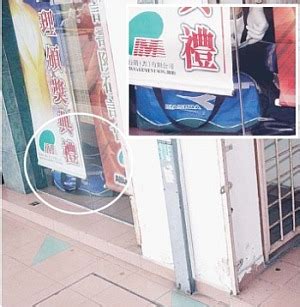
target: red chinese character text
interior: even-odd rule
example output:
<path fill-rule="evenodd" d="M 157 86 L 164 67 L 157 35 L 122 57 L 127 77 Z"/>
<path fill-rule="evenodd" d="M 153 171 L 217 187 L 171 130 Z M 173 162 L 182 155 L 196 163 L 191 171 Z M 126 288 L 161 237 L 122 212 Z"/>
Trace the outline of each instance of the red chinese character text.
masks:
<path fill-rule="evenodd" d="M 197 9 L 199 9 L 202 14 L 206 17 L 210 17 L 212 16 L 213 8 L 207 7 L 180 7 L 178 11 L 179 15 L 186 15 Z"/>
<path fill-rule="evenodd" d="M 61 61 L 60 54 L 60 50 L 58 45 L 57 44 L 53 46 L 51 45 L 46 45 L 46 57 L 47 67 L 53 71 L 60 70 L 62 66 Z"/>
<path fill-rule="evenodd" d="M 215 60 L 215 57 L 217 53 L 217 49 L 215 43 L 216 34 L 208 27 L 204 25 L 196 25 L 195 29 L 192 28 L 185 24 L 182 26 L 183 34 L 179 36 L 183 44 L 183 47 L 180 56 L 185 62 L 185 67 L 186 71 L 201 70 L 218 71 L 219 68 Z"/>
<path fill-rule="evenodd" d="M 42 9 L 41 12 L 38 13 L 40 25 L 41 30 L 44 35 L 49 36 L 57 36 L 56 29 L 55 31 L 54 17 L 53 13 L 51 9 L 47 10 Z"/>
<path fill-rule="evenodd" d="M 60 134 L 64 134 L 67 133 L 71 136 L 73 136 L 73 133 L 74 129 L 69 116 L 63 116 L 65 117 L 60 117 L 57 121 L 57 122 L 59 129 Z M 57 117 L 58 116 L 66 115 L 68 113 L 63 109 L 59 109 L 57 113 Z"/>
<path fill-rule="evenodd" d="M 64 80 L 59 78 L 53 77 L 50 80 L 50 86 L 53 99 L 53 102 L 56 104 L 62 103 L 67 104 L 67 100 L 66 88 L 66 84 Z"/>
<path fill-rule="evenodd" d="M 78 155 L 76 147 L 74 142 L 73 141 L 68 139 L 69 140 L 63 140 L 63 154 L 66 162 L 69 163 L 74 164 L 78 164 Z"/>

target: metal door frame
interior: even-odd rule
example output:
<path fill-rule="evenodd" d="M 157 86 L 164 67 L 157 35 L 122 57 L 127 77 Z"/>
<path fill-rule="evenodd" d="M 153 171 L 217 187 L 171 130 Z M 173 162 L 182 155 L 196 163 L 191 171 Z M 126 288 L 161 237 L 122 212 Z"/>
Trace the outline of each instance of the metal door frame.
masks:
<path fill-rule="evenodd" d="M 260 213 L 262 234 L 262 238 L 264 257 L 266 262 L 270 260 L 270 255 L 275 252 L 281 247 L 300 234 L 300 226 L 297 227 L 295 217 L 296 213 L 299 209 L 295 208 L 295 194 L 293 179 L 295 169 L 293 165 L 293 154 L 299 150 L 300 144 L 293 147 L 292 140 L 289 140 L 289 149 L 283 152 L 287 153 L 288 151 L 290 169 L 286 172 L 290 172 L 292 184 L 291 183 L 292 206 L 293 226 L 293 230 L 284 235 L 283 232 L 283 220 L 288 216 L 282 217 L 282 207 L 281 202 L 283 198 L 280 192 L 279 185 L 280 187 L 280 178 L 283 176 L 277 172 L 278 183 L 278 192 L 279 215 L 280 215 L 279 219 L 281 234 L 281 239 L 271 245 L 270 233 L 269 214 L 268 210 L 269 208 L 267 190 L 266 165 L 265 163 L 264 140 L 255 140 L 256 161 L 258 185 L 260 204 Z M 282 154 L 278 149 L 278 139 L 275 139 L 275 156 L 270 158 L 276 159 L 276 169 L 278 169 L 279 164 L 278 160 Z"/>
<path fill-rule="evenodd" d="M 175 280 L 177 288 L 187 294 L 193 294 L 196 289 L 194 269 L 194 259 L 191 229 L 189 217 L 189 212 L 186 195 L 186 190 L 184 176 L 184 171 L 180 141 L 176 139 L 158 139 L 157 142 L 164 188 L 165 201 L 166 205 L 172 253 L 175 273 Z"/>

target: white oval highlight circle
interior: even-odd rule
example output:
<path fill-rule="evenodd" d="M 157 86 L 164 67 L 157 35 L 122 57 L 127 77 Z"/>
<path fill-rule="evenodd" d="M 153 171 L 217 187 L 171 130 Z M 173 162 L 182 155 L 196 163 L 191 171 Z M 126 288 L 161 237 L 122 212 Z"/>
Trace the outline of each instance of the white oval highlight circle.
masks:
<path fill-rule="evenodd" d="M 55 117 L 49 120 L 36 130 L 30 139 L 26 147 L 24 157 L 24 171 L 26 180 L 30 189 L 37 198 L 43 203 L 52 209 L 57 211 L 63 213 L 71 215 L 86 215 L 91 214 L 102 211 L 113 205 L 115 203 L 121 198 L 130 185 L 132 176 L 132 153 L 131 148 L 127 142 L 125 134 L 121 131 L 119 127 L 112 123 L 108 120 L 100 116 L 88 113 L 80 112 L 74 112 Z M 42 198 L 35 190 L 30 181 L 29 174 L 28 176 L 27 161 L 28 157 L 29 149 L 34 140 L 37 136 L 46 126 L 55 121 L 61 118 L 67 117 L 68 116 L 85 116 L 95 118 L 99 120 L 104 122 L 115 129 L 116 129 L 123 139 L 123 143 L 126 147 L 126 151 L 127 153 L 126 158 L 129 165 L 129 175 L 126 174 L 128 178 L 127 179 L 127 183 L 117 197 L 110 202 L 104 206 L 98 209 L 85 211 L 70 211 L 59 208 L 51 204 Z"/>

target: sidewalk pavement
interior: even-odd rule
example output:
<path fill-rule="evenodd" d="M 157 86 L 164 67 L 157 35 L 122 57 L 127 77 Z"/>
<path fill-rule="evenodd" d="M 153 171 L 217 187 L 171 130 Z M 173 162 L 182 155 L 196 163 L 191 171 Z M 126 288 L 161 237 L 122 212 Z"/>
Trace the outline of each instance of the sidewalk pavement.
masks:
<path fill-rule="evenodd" d="M 157 275 L 150 273 L 90 247 L 63 236 L 53 231 L 38 225 L 9 212 L 3 210 L 3 307 L 49 306 L 53 307 L 78 306 L 128 307 L 159 306 L 186 307 L 223 306 L 243 307 L 252 306 L 275 307 L 300 307 L 300 248 L 294 249 L 264 272 L 237 297 L 226 303 L 222 302 L 200 295 L 189 297 L 184 296 L 176 291 L 174 283 Z"/>

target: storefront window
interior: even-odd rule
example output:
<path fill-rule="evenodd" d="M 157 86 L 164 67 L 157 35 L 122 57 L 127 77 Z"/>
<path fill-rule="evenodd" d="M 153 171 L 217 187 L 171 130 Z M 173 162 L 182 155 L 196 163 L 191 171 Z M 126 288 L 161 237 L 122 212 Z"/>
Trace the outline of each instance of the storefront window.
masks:
<path fill-rule="evenodd" d="M 116 126 L 120 125 L 120 114 L 117 89 L 103 1 L 83 1 L 60 5 L 44 2 L 11 0 L 9 3 L 16 34 L 20 57 L 34 128 L 37 134 L 35 139 L 39 164 L 43 166 L 48 180 L 48 187 L 43 191 L 91 209 L 98 209 L 109 202 L 122 191 L 127 182 L 126 171 L 126 150 L 118 130 L 97 118 L 89 116 L 68 116 L 67 114 L 77 112 L 93 114 L 111 123 Z M 128 195 L 118 201 L 117 210 L 107 209 L 105 213 L 130 223 L 133 223 Z M 39 131 L 44 123 L 56 117 L 58 118 Z"/>

